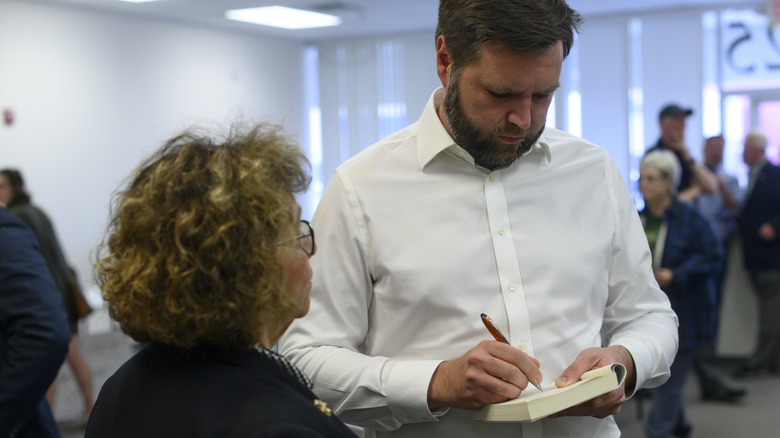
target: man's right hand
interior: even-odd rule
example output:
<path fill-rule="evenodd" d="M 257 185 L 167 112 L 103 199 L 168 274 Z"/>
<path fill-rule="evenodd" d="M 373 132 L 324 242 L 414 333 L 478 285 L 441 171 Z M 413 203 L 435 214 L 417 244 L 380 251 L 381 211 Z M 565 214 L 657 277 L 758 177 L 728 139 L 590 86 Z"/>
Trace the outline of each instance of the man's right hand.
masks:
<path fill-rule="evenodd" d="M 511 346 L 497 341 L 483 341 L 459 358 L 441 363 L 432 376 L 428 391 L 428 405 L 432 411 L 448 407 L 474 410 L 489 404 L 494 404 L 518 397 L 531 381 L 541 384 L 542 378 L 538 360 Z"/>
<path fill-rule="evenodd" d="M 682 132 L 677 133 L 677 132 L 665 139 L 665 141 L 669 149 L 683 153 L 687 153 L 687 147 L 684 136 L 683 136 Z"/>

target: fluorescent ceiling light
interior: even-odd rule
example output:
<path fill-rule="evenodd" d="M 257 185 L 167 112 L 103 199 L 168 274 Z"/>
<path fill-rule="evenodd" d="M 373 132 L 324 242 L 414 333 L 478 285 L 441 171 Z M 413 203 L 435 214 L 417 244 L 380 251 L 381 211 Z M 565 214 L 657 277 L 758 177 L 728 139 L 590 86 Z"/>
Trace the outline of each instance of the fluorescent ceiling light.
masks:
<path fill-rule="evenodd" d="M 300 29 L 333 26 L 338 26 L 341 22 L 340 17 L 321 13 L 279 6 L 263 7 L 231 10 L 225 11 L 225 17 L 232 20 L 242 21 L 251 23 L 288 29 Z"/>
<path fill-rule="evenodd" d="M 159 1 L 157 0 L 120 0 L 118 1 L 133 3 L 141 3 Z"/>

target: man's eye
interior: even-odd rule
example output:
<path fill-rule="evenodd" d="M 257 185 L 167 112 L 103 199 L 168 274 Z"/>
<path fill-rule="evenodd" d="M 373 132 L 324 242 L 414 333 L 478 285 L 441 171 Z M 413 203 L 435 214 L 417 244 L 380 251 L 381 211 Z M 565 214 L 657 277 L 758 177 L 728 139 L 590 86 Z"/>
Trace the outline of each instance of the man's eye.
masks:
<path fill-rule="evenodd" d="M 505 98 L 509 96 L 509 93 L 501 93 L 495 92 L 488 90 L 491 96 L 492 96 L 495 98 Z"/>
<path fill-rule="evenodd" d="M 550 93 L 546 93 L 542 94 L 536 94 L 533 96 L 535 100 L 544 100 L 548 99 L 551 95 Z"/>

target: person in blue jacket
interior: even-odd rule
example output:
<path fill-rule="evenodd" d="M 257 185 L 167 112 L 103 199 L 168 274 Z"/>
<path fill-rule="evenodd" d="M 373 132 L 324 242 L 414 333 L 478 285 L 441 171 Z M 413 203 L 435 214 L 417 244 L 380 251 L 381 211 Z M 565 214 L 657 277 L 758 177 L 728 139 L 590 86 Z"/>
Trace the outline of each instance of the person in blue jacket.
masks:
<path fill-rule="evenodd" d="M 717 322 L 717 307 L 714 275 L 720 263 L 722 255 L 720 245 L 709 222 L 693 207 L 678 200 L 675 195 L 680 176 L 680 163 L 671 151 L 658 150 L 646 153 L 640 164 L 639 187 L 645 202 L 645 208 L 639 213 L 652 254 L 654 275 L 659 285 L 669 298 L 672 308 L 677 314 L 679 321 L 679 349 L 671 368 L 671 377 L 663 386 L 649 390 L 653 398 L 653 405 L 645 424 L 645 431 L 648 438 L 675 436 L 688 438 L 693 427 L 685 417 L 682 393 L 687 376 L 692 366 L 696 348 L 714 344 Z"/>
<path fill-rule="evenodd" d="M 45 394 L 56 375 L 66 356 L 70 335 L 59 292 L 56 288 L 41 253 L 35 236 L 21 221 L 0 204 L 0 437 L 60 437 L 59 433 Z"/>

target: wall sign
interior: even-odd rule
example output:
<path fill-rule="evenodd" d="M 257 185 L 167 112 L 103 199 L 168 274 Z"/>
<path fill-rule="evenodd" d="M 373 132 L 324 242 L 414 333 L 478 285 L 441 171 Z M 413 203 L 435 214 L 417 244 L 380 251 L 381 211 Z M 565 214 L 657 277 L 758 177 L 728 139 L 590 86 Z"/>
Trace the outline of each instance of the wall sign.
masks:
<path fill-rule="evenodd" d="M 768 17 L 751 10 L 735 11 L 728 10 L 721 13 L 721 59 L 722 87 L 724 91 L 767 89 L 780 88 L 780 23 L 770 21 Z"/>

